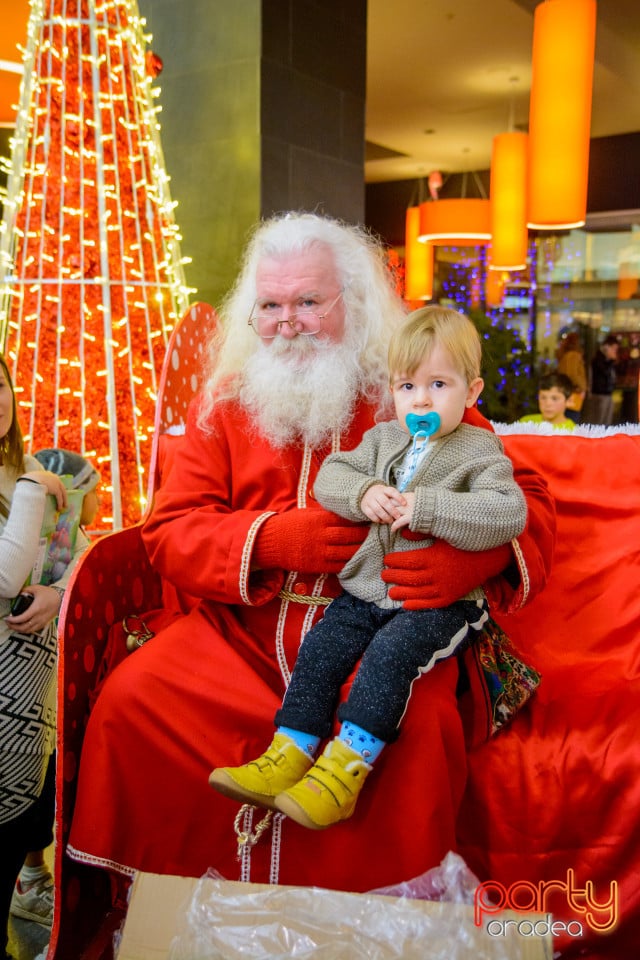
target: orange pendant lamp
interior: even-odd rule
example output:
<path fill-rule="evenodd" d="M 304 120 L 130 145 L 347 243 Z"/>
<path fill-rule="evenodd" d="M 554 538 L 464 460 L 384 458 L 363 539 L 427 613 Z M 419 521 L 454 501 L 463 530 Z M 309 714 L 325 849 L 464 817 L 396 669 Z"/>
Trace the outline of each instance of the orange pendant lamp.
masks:
<path fill-rule="evenodd" d="M 526 268 L 528 238 L 527 221 L 527 169 L 528 137 L 526 133 L 510 132 L 498 135 L 493 140 L 490 179 L 490 224 L 492 237 L 491 270 L 520 270 Z"/>
<path fill-rule="evenodd" d="M 492 308 L 497 308 L 501 306 L 504 297 L 505 287 L 509 277 L 508 273 L 503 271 L 489 263 L 486 275 L 485 286 L 485 302 L 487 307 Z"/>
<path fill-rule="evenodd" d="M 18 44 L 24 45 L 26 40 L 30 6 L 29 0 L 12 0 L 11 4 L 3 3 L 2 18 L 2 29 L 0 33 L 0 126 L 13 129 L 16 125 L 17 105 L 19 101 L 21 80 L 23 69 L 22 57 L 17 48 Z"/>
<path fill-rule="evenodd" d="M 410 301 L 431 300 L 433 295 L 433 248 L 431 244 L 418 241 L 420 222 L 420 206 L 416 205 L 408 208 L 406 212 L 405 227 L 405 300 Z"/>
<path fill-rule="evenodd" d="M 596 22 L 596 0 L 544 0 L 535 10 L 534 23 L 529 125 L 529 161 L 528 226 L 534 229 L 567 229 L 585 223 Z"/>
<path fill-rule="evenodd" d="M 421 242 L 443 243 L 448 242 L 451 246 L 484 245 L 488 244 L 491 238 L 490 211 L 490 200 L 460 198 L 462 199 L 439 199 L 435 201 L 426 201 L 420 205 L 420 233 L 419 238 Z"/>

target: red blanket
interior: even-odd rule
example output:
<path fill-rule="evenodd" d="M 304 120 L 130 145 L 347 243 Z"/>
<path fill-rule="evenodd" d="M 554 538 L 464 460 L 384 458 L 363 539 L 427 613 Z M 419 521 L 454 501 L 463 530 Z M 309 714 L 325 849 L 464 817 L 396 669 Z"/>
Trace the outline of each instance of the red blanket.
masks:
<path fill-rule="evenodd" d="M 529 705 L 507 729 L 471 754 L 469 781 L 459 825 L 459 851 L 480 877 L 500 882 L 491 891 L 508 906 L 532 906 L 548 911 L 568 926 L 559 939 L 564 956 L 605 956 L 620 959 L 636 955 L 640 938 L 640 437 L 619 434 L 596 439 L 572 436 L 506 435 L 505 447 L 544 475 L 557 502 L 557 541 L 553 572 L 543 593 L 519 613 L 499 621 L 525 657 L 543 674 L 542 684 Z M 555 883 L 544 895 L 543 881 Z"/>

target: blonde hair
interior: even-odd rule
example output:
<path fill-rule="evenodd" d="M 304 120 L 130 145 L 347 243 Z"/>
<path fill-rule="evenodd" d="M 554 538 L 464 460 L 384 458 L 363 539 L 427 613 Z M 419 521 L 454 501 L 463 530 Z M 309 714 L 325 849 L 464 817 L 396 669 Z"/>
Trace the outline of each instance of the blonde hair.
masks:
<path fill-rule="evenodd" d="M 482 349 L 479 333 L 470 319 L 455 310 L 438 306 L 429 306 L 411 312 L 403 324 L 393 335 L 388 349 L 388 367 L 390 384 L 397 375 L 412 375 L 438 344 L 449 354 L 456 369 L 465 379 L 467 385 L 480 376 Z"/>
<path fill-rule="evenodd" d="M 376 401 L 384 396 L 386 387 L 385 358 L 390 335 L 406 314 L 404 304 L 395 291 L 383 246 L 363 228 L 311 213 L 288 213 L 263 221 L 256 226 L 245 251 L 238 280 L 219 309 L 219 325 L 207 346 L 205 379 L 198 421 L 202 429 L 207 430 L 207 421 L 214 404 L 220 400 L 237 397 L 242 385 L 242 374 L 247 360 L 258 348 L 260 341 L 247 322 L 256 299 L 256 275 L 259 264 L 264 258 L 283 258 L 321 246 L 329 249 L 333 256 L 345 311 L 345 344 L 351 348 L 362 372 L 360 390 L 366 398 Z"/>

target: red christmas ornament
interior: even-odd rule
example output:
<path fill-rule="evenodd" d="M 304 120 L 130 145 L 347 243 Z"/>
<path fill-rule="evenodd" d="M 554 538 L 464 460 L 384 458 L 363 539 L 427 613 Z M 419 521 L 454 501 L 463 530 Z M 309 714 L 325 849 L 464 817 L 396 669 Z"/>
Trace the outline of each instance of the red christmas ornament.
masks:
<path fill-rule="evenodd" d="M 154 79 L 162 72 L 163 66 L 163 61 L 160 56 L 150 49 L 145 55 L 145 64 L 147 75 Z"/>

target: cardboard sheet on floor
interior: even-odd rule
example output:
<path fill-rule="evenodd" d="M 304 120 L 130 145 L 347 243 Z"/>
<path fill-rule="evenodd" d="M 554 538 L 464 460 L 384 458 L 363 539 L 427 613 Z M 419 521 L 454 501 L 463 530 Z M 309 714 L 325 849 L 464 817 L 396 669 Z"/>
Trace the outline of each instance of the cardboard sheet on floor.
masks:
<path fill-rule="evenodd" d="M 546 916 L 505 911 L 487 919 L 493 921 L 490 931 L 474 924 L 473 906 L 348 893 L 312 888 L 261 885 L 219 880 L 206 876 L 200 879 L 140 873 L 135 878 L 117 960 L 200 960 L 295 957 L 323 960 L 456 960 L 472 956 L 478 960 L 550 960 L 553 956 L 552 938 Z"/>

